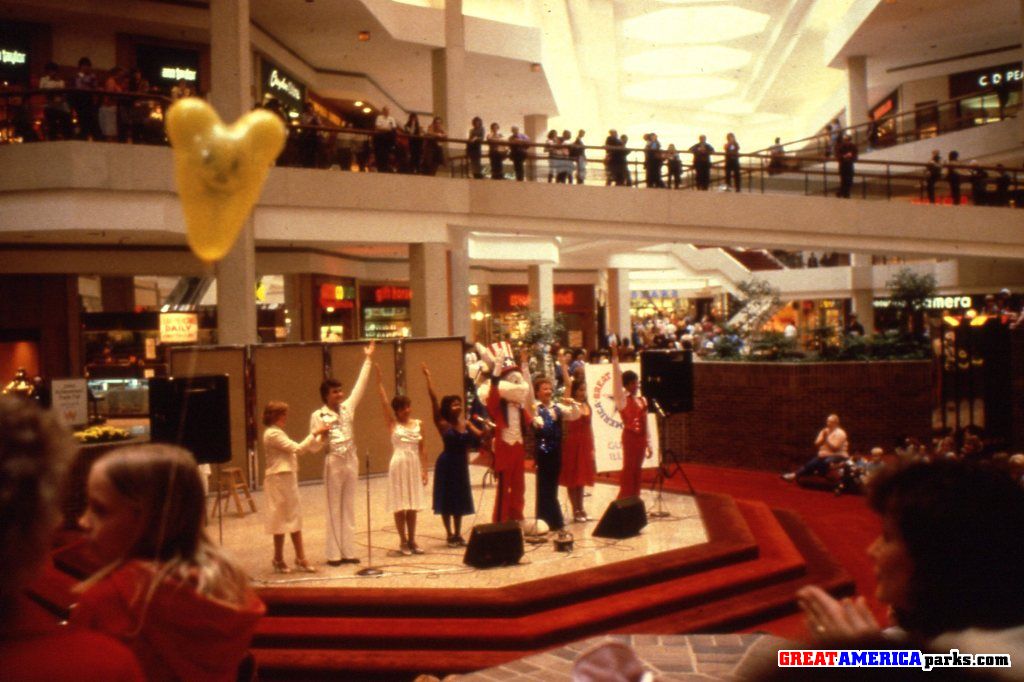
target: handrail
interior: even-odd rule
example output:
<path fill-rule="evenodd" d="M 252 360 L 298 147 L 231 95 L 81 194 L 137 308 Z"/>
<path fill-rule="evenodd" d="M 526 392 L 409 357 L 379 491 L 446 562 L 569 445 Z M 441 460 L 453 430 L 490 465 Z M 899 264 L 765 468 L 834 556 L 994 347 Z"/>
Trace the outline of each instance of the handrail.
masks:
<path fill-rule="evenodd" d="M 872 125 L 876 125 L 881 121 L 888 121 L 901 122 L 920 113 L 920 108 L 912 111 L 901 112 L 877 120 L 865 122 L 857 125 L 844 128 L 839 131 L 841 135 L 853 133 L 853 137 L 856 137 L 857 133 L 863 130 L 866 136 Z M 998 88 L 988 88 L 930 105 L 928 107 L 939 111 L 952 105 L 959 105 L 962 101 L 992 94 L 998 94 Z M 792 141 L 780 143 L 779 146 L 785 148 L 817 141 L 829 139 L 830 134 L 825 128 L 812 135 Z M 768 153 L 774 144 L 756 151 Z M 1004 120 L 1005 116 L 999 120 Z"/>

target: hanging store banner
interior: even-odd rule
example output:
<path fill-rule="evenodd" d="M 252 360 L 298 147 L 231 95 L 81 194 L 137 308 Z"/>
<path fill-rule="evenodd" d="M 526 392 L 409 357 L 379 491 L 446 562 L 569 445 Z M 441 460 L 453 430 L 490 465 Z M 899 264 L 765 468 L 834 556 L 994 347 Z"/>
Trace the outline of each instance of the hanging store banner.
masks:
<path fill-rule="evenodd" d="M 592 410 L 592 417 L 591 421 L 595 447 L 596 472 L 620 471 L 622 467 L 622 421 L 615 407 L 613 392 L 612 372 L 612 364 L 586 364 L 585 373 L 589 404 Z M 658 426 L 655 415 L 648 414 L 648 430 L 653 451 L 644 461 L 643 468 L 656 468 L 660 460 Z M 621 363 L 622 372 L 631 370 L 640 375 L 640 363 Z"/>

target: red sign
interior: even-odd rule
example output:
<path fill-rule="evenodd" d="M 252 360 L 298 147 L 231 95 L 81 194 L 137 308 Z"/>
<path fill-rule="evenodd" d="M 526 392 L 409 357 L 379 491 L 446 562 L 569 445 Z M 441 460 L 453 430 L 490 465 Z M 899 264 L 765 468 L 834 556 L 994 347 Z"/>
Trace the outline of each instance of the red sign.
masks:
<path fill-rule="evenodd" d="M 589 313 L 594 311 L 595 299 L 592 286 L 586 285 L 562 285 L 554 287 L 553 298 L 555 310 L 562 312 Z M 497 313 L 510 312 L 530 307 L 530 298 L 527 287 L 520 285 L 491 285 L 492 310 Z"/>
<path fill-rule="evenodd" d="M 563 308 L 574 307 L 576 300 L 574 290 L 556 290 L 554 294 L 554 306 Z M 524 294 L 520 293 L 511 293 L 509 296 L 509 305 L 514 308 L 527 308 L 530 304 L 530 297 L 528 293 Z"/>
<path fill-rule="evenodd" d="M 372 288 L 372 300 L 377 303 L 407 302 L 411 300 L 412 295 L 410 287 L 393 286 L 387 285 Z"/>
<path fill-rule="evenodd" d="M 320 285 L 320 303 L 322 308 L 354 308 L 355 288 L 351 286 L 347 286 L 325 283 Z"/>

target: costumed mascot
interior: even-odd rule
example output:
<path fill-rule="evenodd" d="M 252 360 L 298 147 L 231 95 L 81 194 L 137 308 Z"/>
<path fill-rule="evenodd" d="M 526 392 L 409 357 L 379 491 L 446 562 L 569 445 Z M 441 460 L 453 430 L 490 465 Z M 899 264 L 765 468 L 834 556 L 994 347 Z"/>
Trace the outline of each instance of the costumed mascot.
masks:
<path fill-rule="evenodd" d="M 494 522 L 513 520 L 521 522 L 524 518 L 525 492 L 524 459 L 525 453 L 523 427 L 532 417 L 533 392 L 529 377 L 529 371 L 525 353 L 518 367 L 515 362 L 510 345 L 506 342 L 491 344 L 488 360 L 493 360 L 493 368 L 485 402 L 490 417 L 496 426 L 494 441 L 494 469 L 497 480 L 497 494 L 493 517 Z"/>

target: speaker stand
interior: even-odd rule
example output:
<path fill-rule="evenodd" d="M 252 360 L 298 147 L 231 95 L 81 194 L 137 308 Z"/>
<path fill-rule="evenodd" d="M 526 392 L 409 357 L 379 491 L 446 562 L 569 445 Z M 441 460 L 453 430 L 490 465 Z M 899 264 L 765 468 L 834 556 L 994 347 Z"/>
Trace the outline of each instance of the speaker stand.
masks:
<path fill-rule="evenodd" d="M 373 566 L 372 555 L 372 529 L 370 499 L 370 484 L 369 480 L 370 468 L 370 456 L 368 452 L 366 459 L 366 499 L 368 548 L 367 567 L 356 572 L 356 575 L 364 577 L 373 577 L 383 575 L 383 571 Z"/>
<path fill-rule="evenodd" d="M 696 496 L 696 491 L 684 470 L 677 454 L 665 447 L 666 428 L 667 417 L 656 404 L 657 409 L 656 416 L 658 427 L 658 433 L 660 461 L 657 472 L 650 489 L 655 492 L 655 507 L 647 515 L 652 518 L 669 518 L 672 514 L 663 508 L 663 488 L 665 480 L 674 478 L 677 473 L 683 478 L 691 496 Z"/>

